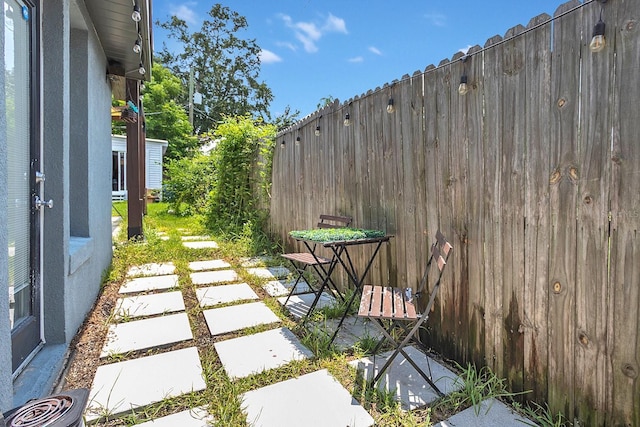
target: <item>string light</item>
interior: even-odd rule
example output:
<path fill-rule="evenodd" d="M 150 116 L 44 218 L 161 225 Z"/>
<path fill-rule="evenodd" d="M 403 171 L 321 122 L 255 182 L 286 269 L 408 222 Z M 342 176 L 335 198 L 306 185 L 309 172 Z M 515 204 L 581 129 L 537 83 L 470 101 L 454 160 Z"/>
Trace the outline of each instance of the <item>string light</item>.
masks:
<path fill-rule="evenodd" d="M 318 124 L 315 129 L 315 136 L 320 136 L 320 127 Z"/>
<path fill-rule="evenodd" d="M 590 50 L 595 53 L 602 51 L 605 47 L 606 43 L 605 36 L 605 24 L 602 19 L 603 7 L 601 7 L 599 20 L 594 27 L 592 35 L 592 39 L 589 45 Z M 598 0 L 603 4 L 608 0 Z"/>
<path fill-rule="evenodd" d="M 391 114 L 396 111 L 395 110 L 394 102 L 393 98 L 389 98 L 389 99 L 386 110 L 387 110 L 387 113 Z"/>
<path fill-rule="evenodd" d="M 461 95 L 465 95 L 468 91 L 468 79 L 466 75 L 467 74 L 463 74 L 460 79 L 460 83 L 458 87 L 458 93 Z"/>
<path fill-rule="evenodd" d="M 138 37 L 135 41 L 132 49 L 134 53 L 139 54 L 140 54 L 142 50 L 141 45 L 140 37 Z"/>
<path fill-rule="evenodd" d="M 146 70 L 142 62 L 140 62 L 138 70 L 139 74 L 144 75 L 146 72 Z"/>
<path fill-rule="evenodd" d="M 132 20 L 136 22 L 140 22 L 141 21 L 141 17 L 140 8 L 138 4 L 134 4 L 133 9 L 131 16 Z"/>
<path fill-rule="evenodd" d="M 296 145 L 300 145 L 299 144 L 301 140 L 301 138 L 299 134 L 298 135 L 296 138 Z"/>
<path fill-rule="evenodd" d="M 350 126 L 350 116 L 348 112 L 347 114 L 346 112 L 344 121 L 343 123 L 346 127 Z"/>
<path fill-rule="evenodd" d="M 281 145 L 281 148 L 284 149 L 285 147 L 285 140 L 283 139 L 280 145 Z"/>
<path fill-rule="evenodd" d="M 469 89 L 468 84 L 468 78 L 466 72 L 466 63 L 469 57 L 470 56 L 466 55 L 460 60 L 463 62 L 463 73 L 460 78 L 460 82 L 458 88 L 458 93 L 462 96 L 463 96 L 467 93 Z"/>

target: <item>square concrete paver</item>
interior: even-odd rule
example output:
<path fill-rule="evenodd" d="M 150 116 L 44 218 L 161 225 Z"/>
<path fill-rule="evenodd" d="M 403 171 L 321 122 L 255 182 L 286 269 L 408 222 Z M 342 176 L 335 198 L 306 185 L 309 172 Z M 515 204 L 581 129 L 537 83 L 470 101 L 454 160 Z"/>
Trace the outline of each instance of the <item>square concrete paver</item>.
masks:
<path fill-rule="evenodd" d="M 117 300 L 114 312 L 114 316 L 118 320 L 131 317 L 151 316 L 166 313 L 184 311 L 185 307 L 181 291 L 170 292 L 121 298 Z"/>
<path fill-rule="evenodd" d="M 102 350 L 101 357 L 106 357 L 110 355 L 125 353 L 130 351 L 141 350 L 189 340 L 193 338 L 188 318 L 186 313 L 180 313 L 165 316 L 111 325 L 110 324 L 105 343 Z"/>
<path fill-rule="evenodd" d="M 204 407 L 199 407 L 184 411 L 143 423 L 137 425 L 140 427 L 207 427 L 213 425 L 214 419 L 212 415 L 208 413 Z"/>
<path fill-rule="evenodd" d="M 205 307 L 245 300 L 255 300 L 260 298 L 258 296 L 248 284 L 244 283 L 238 284 L 220 285 L 203 288 L 197 288 L 195 291 L 200 307 Z"/>
<path fill-rule="evenodd" d="M 224 268 L 229 268 L 232 266 L 227 262 L 220 259 L 215 260 L 195 261 L 189 263 L 189 268 L 193 271 L 199 271 L 212 270 Z"/>
<path fill-rule="evenodd" d="M 271 297 L 284 296 L 288 295 L 291 289 L 295 283 L 295 280 L 288 280 L 282 279 L 278 280 L 270 281 L 263 285 L 263 288 Z M 300 280 L 297 285 L 295 293 L 304 293 L 312 291 L 304 280 Z"/>
<path fill-rule="evenodd" d="M 410 410 L 429 404 L 439 397 L 424 379 L 400 353 L 378 382 L 378 389 L 396 390 L 396 395 L 403 408 Z M 429 362 L 433 381 L 443 393 L 447 394 L 461 387 L 462 383 L 454 373 L 429 357 Z M 375 357 L 375 366 L 373 356 L 353 361 L 349 363 L 360 371 L 363 371 L 364 377 L 368 380 L 372 379 L 385 362 L 392 352 L 386 352 Z M 422 367 L 424 371 L 428 374 L 427 356 L 421 351 L 413 346 L 405 347 L 406 352 L 418 366 Z"/>
<path fill-rule="evenodd" d="M 287 328 L 276 329 L 215 343 L 215 348 L 227 374 L 232 379 L 245 377 L 285 365 L 294 360 L 301 360 L 312 357 L 313 353 L 300 343 L 299 339 Z"/>
<path fill-rule="evenodd" d="M 134 266 L 129 269 L 126 275 L 130 277 L 143 276 L 152 276 L 169 275 L 175 273 L 175 266 L 170 262 L 165 263 L 152 263 L 146 264 L 139 266 Z"/>
<path fill-rule="evenodd" d="M 207 249 L 212 248 L 214 249 L 219 247 L 216 241 L 183 241 L 183 246 L 187 248 L 194 249 Z"/>
<path fill-rule="evenodd" d="M 275 262 L 275 258 L 271 256 L 258 256 L 254 257 L 246 258 L 241 258 L 241 266 L 246 268 L 263 266 L 271 262 Z"/>
<path fill-rule="evenodd" d="M 245 393 L 242 397 L 248 424 L 254 427 L 296 427 L 304 425 L 318 427 L 365 427 L 374 425 L 374 420 L 368 413 L 335 378 L 330 375 L 327 370 L 323 369 L 315 372 Z"/>
<path fill-rule="evenodd" d="M 309 294 L 293 295 L 286 304 L 286 308 L 295 318 L 299 319 L 306 316 L 313 301 L 316 295 L 313 293 L 309 293 Z M 331 305 L 335 303 L 335 299 L 331 296 L 323 292 L 315 308 L 316 309 Z M 286 297 L 281 297 L 277 299 L 280 304 L 284 304 Z"/>
<path fill-rule="evenodd" d="M 356 316 L 348 316 L 344 321 L 333 343 L 339 350 L 346 350 L 354 347 L 355 344 L 365 338 L 370 338 L 378 342 L 383 336 L 382 334 L 371 321 L 360 318 Z M 340 318 L 330 319 L 320 322 L 307 322 L 307 328 L 312 330 L 315 329 L 321 330 L 332 336 L 337 328 Z"/>
<path fill-rule="evenodd" d="M 468 408 L 463 411 L 456 414 L 447 420 L 438 423 L 435 427 L 461 427 L 465 426 L 484 427 L 501 427 L 524 426 L 534 426 L 538 425 L 516 413 L 507 405 L 495 399 L 492 398 L 482 401 L 478 407 L 473 406 Z"/>
<path fill-rule="evenodd" d="M 138 408 L 169 398 L 196 391 L 204 390 L 206 385 L 202 375 L 202 369 L 196 346 L 184 349 L 101 366 L 97 369 L 91 389 L 88 406 L 85 415 L 88 421 L 98 419 L 106 414 L 115 415 Z"/>
<path fill-rule="evenodd" d="M 208 241 L 210 240 L 210 236 L 206 235 L 191 235 L 187 236 L 181 236 L 181 240 L 184 241 L 201 241 L 205 240 Z"/>
<path fill-rule="evenodd" d="M 207 310 L 203 312 L 205 319 L 212 336 L 260 325 L 279 322 L 281 320 L 262 302 L 257 302 L 253 303 L 243 304 Z"/>
<path fill-rule="evenodd" d="M 248 268 L 247 271 L 249 274 L 257 276 L 261 278 L 268 279 L 272 280 L 288 276 L 290 274 L 290 270 L 283 266 L 275 266 L 273 267 L 262 267 Z"/>
<path fill-rule="evenodd" d="M 233 270 L 220 270 L 216 271 L 206 271 L 200 272 L 190 273 L 191 280 L 194 285 L 200 285 L 220 283 L 234 282 L 240 279 L 237 273 Z"/>
<path fill-rule="evenodd" d="M 169 289 L 178 287 L 178 275 L 165 275 L 161 276 L 143 277 L 129 280 L 122 285 L 118 293 L 122 294 L 144 292 Z"/>

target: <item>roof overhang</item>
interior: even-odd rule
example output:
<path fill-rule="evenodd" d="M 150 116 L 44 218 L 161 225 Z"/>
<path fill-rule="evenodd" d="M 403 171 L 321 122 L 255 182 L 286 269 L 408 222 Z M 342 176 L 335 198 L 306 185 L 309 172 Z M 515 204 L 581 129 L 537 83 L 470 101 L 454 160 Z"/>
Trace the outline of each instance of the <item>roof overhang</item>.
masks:
<path fill-rule="evenodd" d="M 109 66 L 107 73 L 114 78 L 118 78 L 124 81 L 124 78 L 148 81 L 151 77 L 152 59 L 152 24 L 151 7 L 152 0 L 85 0 L 86 7 L 108 60 Z M 141 18 L 138 23 L 131 18 L 135 6 L 139 8 Z M 141 52 L 136 54 L 132 48 L 139 38 Z M 145 71 L 143 75 L 139 71 L 141 64 Z"/>

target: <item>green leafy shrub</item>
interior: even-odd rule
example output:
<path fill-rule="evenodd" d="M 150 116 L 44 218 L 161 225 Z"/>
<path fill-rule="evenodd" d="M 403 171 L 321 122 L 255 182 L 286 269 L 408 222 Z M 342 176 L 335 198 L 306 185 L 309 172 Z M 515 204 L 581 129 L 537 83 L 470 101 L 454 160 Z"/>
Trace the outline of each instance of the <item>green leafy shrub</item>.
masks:
<path fill-rule="evenodd" d="M 166 183 L 163 190 L 164 200 L 170 204 L 170 208 L 178 215 L 183 214 L 195 214 L 204 212 L 207 202 L 208 196 L 214 185 L 215 179 L 215 173 L 212 158 L 208 155 L 198 154 L 193 157 L 183 158 L 171 161 L 167 165 L 167 172 L 169 179 Z M 183 204 L 187 206 L 183 212 Z"/>
<path fill-rule="evenodd" d="M 247 115 L 239 117 L 227 117 L 217 128 L 214 133 L 217 143 L 211 155 L 215 177 L 205 213 L 207 226 L 216 231 L 237 234 L 246 234 L 246 223 L 250 223 L 252 229 L 261 228 L 264 215 L 260 210 L 256 189 L 268 190 L 270 179 L 270 172 L 257 173 L 270 166 L 276 130 L 274 125 L 266 124 Z"/>

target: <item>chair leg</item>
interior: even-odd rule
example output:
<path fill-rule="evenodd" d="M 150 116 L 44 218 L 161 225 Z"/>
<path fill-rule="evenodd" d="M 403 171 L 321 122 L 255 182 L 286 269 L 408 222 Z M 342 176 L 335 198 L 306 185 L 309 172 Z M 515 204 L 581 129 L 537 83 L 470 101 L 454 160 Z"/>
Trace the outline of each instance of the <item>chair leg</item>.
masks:
<path fill-rule="evenodd" d="M 294 268 L 298 273 L 298 274 L 297 278 L 288 295 L 284 303 L 285 308 L 290 298 L 294 293 L 296 288 L 306 269 L 306 266 L 301 269 L 299 268 L 292 262 L 292 264 Z"/>
<path fill-rule="evenodd" d="M 442 397 L 444 395 L 440 389 L 434 383 L 430 375 L 428 375 L 414 362 L 404 350 L 404 348 L 413 338 L 413 334 L 415 334 L 425 319 L 426 318 L 421 318 L 410 330 L 403 340 L 399 343 L 392 337 L 390 333 L 383 325 L 381 319 L 374 319 L 378 322 L 374 322 L 380 329 L 384 336 L 375 348 L 378 348 L 385 339 L 391 342 L 394 346 L 395 350 L 375 376 L 372 382 L 375 385 L 389 367 L 398 354 L 402 354 L 405 358 L 427 382 L 438 395 Z M 431 372 L 429 362 L 427 358 L 427 366 L 430 374 Z M 389 328 L 392 328 L 396 322 L 392 322 Z"/>

